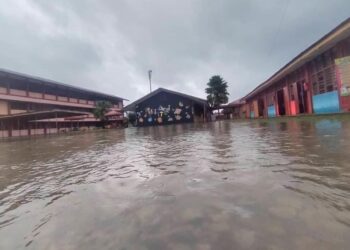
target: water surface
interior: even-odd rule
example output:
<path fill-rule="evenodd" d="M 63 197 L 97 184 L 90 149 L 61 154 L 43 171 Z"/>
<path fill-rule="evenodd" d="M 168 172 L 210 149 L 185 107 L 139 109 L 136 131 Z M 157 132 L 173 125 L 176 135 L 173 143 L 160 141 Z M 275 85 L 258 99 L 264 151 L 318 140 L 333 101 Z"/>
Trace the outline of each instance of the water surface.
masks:
<path fill-rule="evenodd" d="M 0 249 L 146 249 L 196 249 L 200 250 L 217 249 L 349 249 L 350 241 L 350 119 L 346 117 L 335 118 L 328 117 L 281 120 L 237 121 L 226 121 L 210 123 L 100 131 L 89 133 L 10 140 L 0 142 Z"/>

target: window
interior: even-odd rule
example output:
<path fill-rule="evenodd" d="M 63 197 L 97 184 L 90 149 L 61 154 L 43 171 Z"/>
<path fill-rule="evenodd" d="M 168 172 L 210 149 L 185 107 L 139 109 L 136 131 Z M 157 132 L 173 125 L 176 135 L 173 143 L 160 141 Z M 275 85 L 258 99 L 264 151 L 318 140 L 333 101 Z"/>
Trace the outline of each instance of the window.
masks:
<path fill-rule="evenodd" d="M 320 94 L 337 90 L 337 87 L 336 78 L 334 66 L 328 66 L 330 67 L 321 70 L 313 75 L 312 74 L 312 79 L 313 93 L 316 94 Z"/>
<path fill-rule="evenodd" d="M 250 111 L 254 111 L 254 102 L 251 102 L 250 105 Z"/>
<path fill-rule="evenodd" d="M 274 105 L 275 99 L 274 95 L 275 96 L 274 92 L 270 92 L 272 93 L 267 94 L 267 106 L 271 106 Z"/>
<path fill-rule="evenodd" d="M 335 67 L 330 53 L 326 54 L 324 54 L 316 58 L 314 62 L 312 64 L 312 74 L 311 78 L 313 90 L 314 95 L 320 94 L 337 90 L 337 83 L 336 78 Z"/>

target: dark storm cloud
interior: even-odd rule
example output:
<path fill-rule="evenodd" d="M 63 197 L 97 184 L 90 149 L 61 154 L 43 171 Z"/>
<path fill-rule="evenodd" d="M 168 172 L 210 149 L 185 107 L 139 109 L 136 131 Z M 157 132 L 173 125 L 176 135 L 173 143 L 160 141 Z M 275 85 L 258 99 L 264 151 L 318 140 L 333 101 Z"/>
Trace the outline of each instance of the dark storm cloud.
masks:
<path fill-rule="evenodd" d="M 136 1 L 91 1 L 18 1 L 0 2 L 0 28 L 3 34 L 0 38 L 0 67 L 45 77 L 122 96 L 132 100 L 148 92 L 147 70 L 152 69 L 154 73 L 154 87 L 162 86 L 204 97 L 204 88 L 210 76 L 214 74 L 221 74 L 229 83 L 232 100 L 245 94 L 272 74 L 302 50 L 328 32 L 347 17 L 350 4 L 349 0 L 328 1 L 314 0 L 304 1 L 282 0 L 260 1 L 233 1 L 229 0 L 213 1 L 208 0 Z"/>

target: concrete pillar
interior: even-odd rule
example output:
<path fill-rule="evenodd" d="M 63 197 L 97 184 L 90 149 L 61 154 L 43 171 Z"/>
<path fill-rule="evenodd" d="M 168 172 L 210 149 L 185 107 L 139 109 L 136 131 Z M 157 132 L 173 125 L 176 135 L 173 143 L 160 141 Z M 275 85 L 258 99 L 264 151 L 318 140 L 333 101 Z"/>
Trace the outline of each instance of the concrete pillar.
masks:
<path fill-rule="evenodd" d="M 306 99 L 307 107 L 307 112 L 308 114 L 312 114 L 313 112 L 313 103 L 312 101 L 313 91 L 311 79 L 311 68 L 308 66 L 307 65 L 304 69 L 305 79 L 305 86 L 303 86 L 307 88 L 307 101 Z"/>

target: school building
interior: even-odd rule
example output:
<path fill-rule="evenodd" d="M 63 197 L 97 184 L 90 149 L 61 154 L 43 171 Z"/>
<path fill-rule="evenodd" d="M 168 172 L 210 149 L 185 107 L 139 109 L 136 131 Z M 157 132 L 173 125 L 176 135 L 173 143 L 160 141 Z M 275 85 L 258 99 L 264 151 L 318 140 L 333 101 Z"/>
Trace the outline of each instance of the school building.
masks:
<path fill-rule="evenodd" d="M 183 123 L 202 122 L 207 120 L 209 106 L 207 100 L 192 96 L 182 93 L 163 88 L 158 88 L 152 92 L 133 102 L 125 107 L 124 111 L 134 112 L 136 116 L 136 126 L 140 127 L 143 126 L 149 126 L 173 124 Z"/>
<path fill-rule="evenodd" d="M 100 125 L 101 121 L 95 118 L 92 113 L 97 101 L 107 101 L 111 103 L 112 107 L 106 115 L 108 118 L 107 124 L 110 126 L 118 126 L 122 124 L 123 120 L 123 98 L 77 87 L 41 78 L 6 70 L 0 68 L 0 138 L 35 135 L 54 134 L 76 130 L 90 129 Z"/>
<path fill-rule="evenodd" d="M 267 80 L 258 86 L 239 101 L 239 109 L 237 113 L 241 117 L 249 118 L 291 116 L 306 114 L 318 114 L 350 112 L 350 18 L 349 18 L 297 56 Z M 237 109 L 237 102 L 230 104 Z"/>

